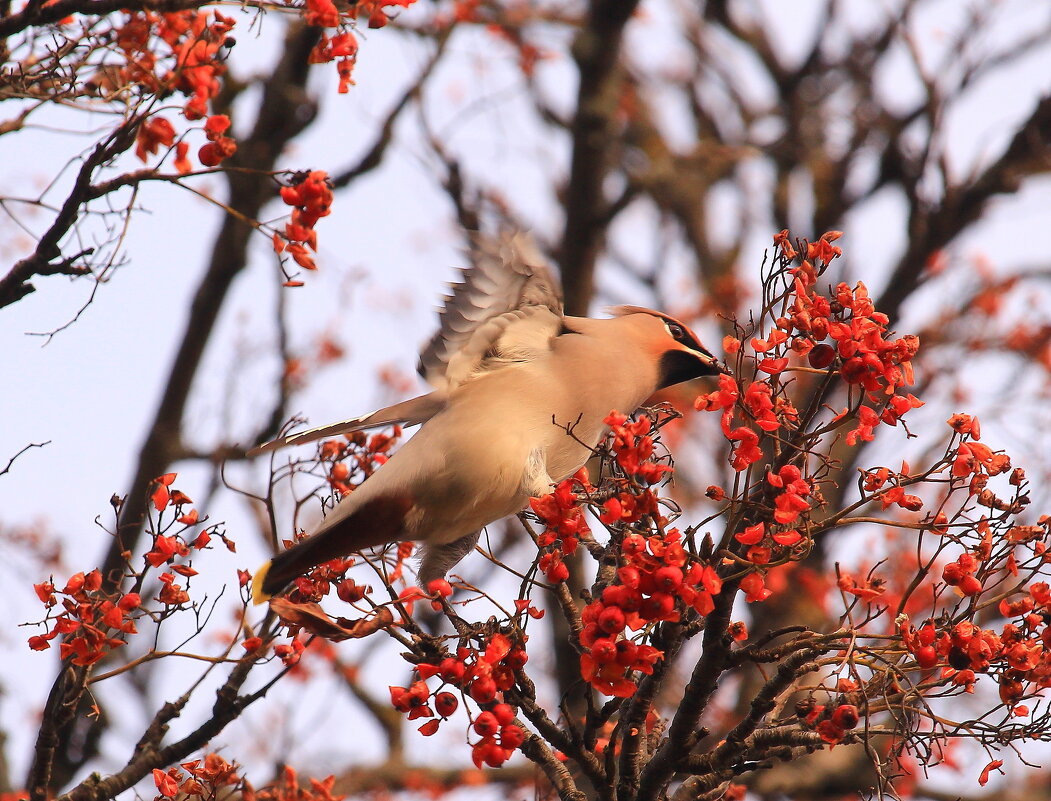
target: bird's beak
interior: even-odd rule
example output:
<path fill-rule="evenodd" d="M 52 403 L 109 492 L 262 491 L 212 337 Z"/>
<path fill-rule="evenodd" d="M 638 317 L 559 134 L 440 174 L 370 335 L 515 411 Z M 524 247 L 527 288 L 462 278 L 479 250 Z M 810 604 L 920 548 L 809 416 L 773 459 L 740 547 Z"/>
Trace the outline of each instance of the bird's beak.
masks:
<path fill-rule="evenodd" d="M 693 379 L 709 376 L 713 376 L 729 372 L 713 355 L 707 352 L 689 348 L 675 348 L 664 352 L 660 359 L 659 369 L 660 379 L 658 387 L 662 388 Z"/>
<path fill-rule="evenodd" d="M 701 358 L 701 361 L 709 366 L 714 372 L 713 374 L 720 374 L 733 375 L 732 371 L 727 365 L 720 361 L 712 354 L 706 352 Z"/>

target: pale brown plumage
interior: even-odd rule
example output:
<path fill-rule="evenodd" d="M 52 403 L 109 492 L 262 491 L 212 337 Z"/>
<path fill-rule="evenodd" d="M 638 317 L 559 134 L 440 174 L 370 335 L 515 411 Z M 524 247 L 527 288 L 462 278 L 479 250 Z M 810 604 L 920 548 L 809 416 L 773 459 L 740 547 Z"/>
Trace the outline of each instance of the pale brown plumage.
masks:
<path fill-rule="evenodd" d="M 257 603 L 282 589 L 291 580 L 324 561 L 387 542 L 413 539 L 425 542 L 419 576 L 421 584 L 443 576 L 475 545 L 482 526 L 522 510 L 530 497 L 549 492 L 553 483 L 573 474 L 589 456 L 606 431 L 604 420 L 611 410 L 633 411 L 658 389 L 722 370 L 684 324 L 662 313 L 636 307 L 621 307 L 611 319 L 564 317 L 556 283 L 529 238 L 519 234 L 494 240 L 479 239 L 474 268 L 463 271 L 464 282 L 455 286 L 441 314 L 441 328 L 421 354 L 420 371 L 436 391 L 368 415 L 283 438 L 255 449 L 254 453 L 396 422 L 423 425 L 377 472 L 338 504 L 309 537 L 258 570 L 253 585 Z"/>

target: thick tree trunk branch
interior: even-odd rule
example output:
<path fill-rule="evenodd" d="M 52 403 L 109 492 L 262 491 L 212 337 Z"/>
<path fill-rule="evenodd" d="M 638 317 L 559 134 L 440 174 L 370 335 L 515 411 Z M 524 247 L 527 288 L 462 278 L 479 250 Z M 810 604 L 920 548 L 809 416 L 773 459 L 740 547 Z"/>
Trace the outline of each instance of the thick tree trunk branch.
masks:
<path fill-rule="evenodd" d="M 593 292 L 595 266 L 605 230 L 609 222 L 602 186 L 610 165 L 610 151 L 615 142 L 613 126 L 618 103 L 619 63 L 623 30 L 638 4 L 638 0 L 593 0 L 582 28 L 578 32 L 572 48 L 580 79 L 576 111 L 570 130 L 572 141 L 572 157 L 569 178 L 564 197 L 565 226 L 558 252 L 566 314 L 585 315 Z M 585 711 L 584 687 L 579 677 L 579 656 L 570 644 L 570 632 L 563 615 L 552 615 L 556 670 L 560 691 L 570 715 L 581 719 Z M 580 556 L 566 559 L 570 572 L 570 592 L 577 598 L 582 587 Z"/>
<path fill-rule="evenodd" d="M 54 24 L 71 15 L 100 16 L 119 11 L 153 11 L 163 13 L 198 8 L 207 4 L 211 0 L 58 0 L 52 4 L 30 2 L 19 12 L 0 18 L 0 39 L 14 35 L 30 27 Z"/>
<path fill-rule="evenodd" d="M 563 203 L 565 210 L 565 227 L 559 255 L 566 311 L 570 315 L 584 315 L 593 294 L 594 270 L 604 231 L 606 201 L 603 192 L 603 183 L 610 165 L 610 151 L 615 142 L 614 123 L 619 101 L 619 61 L 624 27 L 638 5 L 638 0 L 596 0 L 591 3 L 586 21 L 573 43 L 572 52 L 578 67 L 580 79 L 576 110 L 570 130 L 572 138 L 572 161 Z"/>

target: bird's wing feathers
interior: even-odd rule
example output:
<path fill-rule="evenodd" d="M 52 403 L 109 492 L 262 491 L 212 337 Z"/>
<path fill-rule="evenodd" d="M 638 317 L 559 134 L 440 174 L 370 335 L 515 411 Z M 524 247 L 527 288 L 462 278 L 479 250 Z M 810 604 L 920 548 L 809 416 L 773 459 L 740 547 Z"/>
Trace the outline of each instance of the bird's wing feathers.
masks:
<path fill-rule="evenodd" d="M 433 387 L 448 391 L 476 375 L 510 362 L 525 360 L 549 348 L 551 339 L 558 335 L 562 324 L 562 301 L 559 285 L 532 239 L 525 234 L 518 233 L 492 238 L 478 236 L 475 241 L 474 266 L 463 271 L 463 282 L 454 285 L 440 313 L 440 328 L 421 353 L 418 371 Z"/>
<path fill-rule="evenodd" d="M 463 282 L 454 285 L 440 314 L 440 328 L 422 352 L 418 371 L 438 391 L 362 416 L 278 438 L 247 452 L 251 456 L 362 429 L 397 423 L 413 425 L 427 421 L 445 406 L 448 392 L 471 378 L 510 363 L 528 360 L 550 349 L 550 342 L 562 330 L 562 301 L 559 285 L 531 237 L 516 232 L 495 238 L 479 236 L 474 240 L 474 266 L 463 271 Z"/>
<path fill-rule="evenodd" d="M 430 393 L 392 405 L 366 415 L 288 435 L 256 447 L 248 452 L 248 456 L 252 456 L 286 447 L 310 442 L 359 430 L 393 424 L 414 425 L 420 424 L 431 418 L 445 407 L 446 398 L 438 393 Z"/>

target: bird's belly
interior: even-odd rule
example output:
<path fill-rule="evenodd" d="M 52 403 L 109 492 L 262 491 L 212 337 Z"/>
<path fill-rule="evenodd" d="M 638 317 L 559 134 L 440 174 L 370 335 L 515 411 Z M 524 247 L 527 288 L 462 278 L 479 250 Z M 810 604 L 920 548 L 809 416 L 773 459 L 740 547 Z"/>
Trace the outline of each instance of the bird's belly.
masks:
<path fill-rule="evenodd" d="M 500 373 L 464 386 L 446 411 L 434 418 L 415 435 L 384 469 L 392 467 L 394 461 L 427 465 L 426 469 L 407 468 L 406 474 L 415 502 L 415 513 L 406 526 L 411 537 L 439 543 L 450 542 L 525 508 L 530 496 L 550 491 L 550 483 L 569 477 L 586 462 L 605 429 L 606 398 L 587 405 L 578 386 L 571 391 L 531 369 L 506 368 Z M 590 407 L 603 408 L 602 415 L 584 413 Z"/>
<path fill-rule="evenodd" d="M 414 539 L 424 539 L 437 543 L 452 542 L 497 520 L 516 513 L 526 506 L 529 497 L 523 487 L 529 449 L 506 429 L 496 438 L 493 432 L 473 431 L 462 437 L 423 437 L 413 450 L 426 449 L 432 466 L 439 466 L 427 475 L 419 475 L 410 483 L 414 504 L 406 524 L 407 533 Z M 406 445 L 406 449 L 425 431 L 421 432 Z"/>

